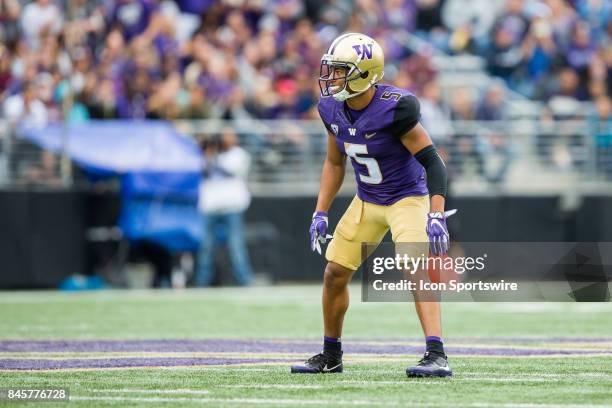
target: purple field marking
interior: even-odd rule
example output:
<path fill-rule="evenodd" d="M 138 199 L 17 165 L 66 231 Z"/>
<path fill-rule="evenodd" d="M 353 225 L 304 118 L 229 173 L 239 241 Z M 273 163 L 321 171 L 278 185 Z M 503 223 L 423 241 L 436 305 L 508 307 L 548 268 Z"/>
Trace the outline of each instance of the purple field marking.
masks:
<path fill-rule="evenodd" d="M 277 358 L 259 358 L 256 353 L 292 353 L 309 355 L 317 351 L 321 344 L 317 341 L 232 340 L 234 339 L 216 340 L 105 340 L 101 341 L 91 340 L 78 341 L 26 340 L 0 340 L 0 352 L 24 352 L 90 352 L 166 352 L 253 353 L 253 358 L 232 358 L 219 355 L 212 357 L 128 357 L 82 359 L 77 358 L 55 359 L 26 359 L 22 358 L 0 359 L 0 370 L 25 370 L 99 368 L 156 367 L 197 366 L 202 365 L 228 365 L 262 363 L 289 362 L 295 359 Z M 555 348 L 513 348 L 508 346 L 488 347 L 468 347 L 463 345 L 446 347 L 450 355 L 499 356 L 533 356 L 602 354 L 612 355 L 612 349 L 592 350 L 571 350 Z M 423 347 L 406 344 L 394 344 L 357 341 L 353 342 L 348 341 L 345 347 L 346 354 L 378 354 L 417 355 L 423 352 Z"/>
<path fill-rule="evenodd" d="M 294 341 L 250 340 L 223 339 L 218 340 L 208 339 L 204 340 L 58 340 L 0 340 L 0 352 L 151 352 L 198 352 L 221 353 L 227 352 L 244 353 L 312 353 L 321 345 L 319 341 Z M 469 355 L 509 355 L 513 356 L 567 354 L 592 354 L 595 350 L 569 350 L 561 348 L 516 348 L 506 345 L 491 347 L 468 347 L 465 342 L 455 346 L 451 342 L 447 347 L 449 353 Z M 359 354 L 418 354 L 423 351 L 423 347 L 406 344 L 391 344 L 357 341 L 353 342 L 347 341 L 344 347 L 346 353 Z M 612 354 L 612 348 L 603 348 L 597 353 Z"/>
<path fill-rule="evenodd" d="M 147 367 L 167 367 L 190 366 L 221 365 L 254 364 L 260 363 L 289 362 L 294 361 L 289 359 L 242 359 L 220 358 L 186 358 L 135 358 L 99 359 L 67 359 L 61 360 L 39 359 L 14 359 L 0 360 L 0 369 L 5 370 L 42 370 L 65 369 L 72 369 L 85 368 L 89 369 Z"/>
<path fill-rule="evenodd" d="M 0 340 L 0 353 L 7 352 L 181 352 L 301 352 L 307 349 L 311 351 L 313 346 L 320 345 L 319 341 L 250 340 L 226 339 L 180 340 Z M 581 337 L 569 338 L 494 337 L 496 338 L 464 338 L 450 339 L 446 342 L 450 351 L 454 345 L 464 346 L 459 348 L 473 350 L 474 354 L 479 354 L 478 348 L 469 347 L 469 343 L 495 345 L 497 350 L 512 349 L 509 345 L 499 345 L 504 342 L 519 343 L 531 343 L 542 342 L 551 344 L 576 343 L 599 343 L 612 342 L 612 337 L 587 338 Z M 388 342 L 409 343 L 420 343 L 424 339 L 387 338 L 381 339 L 358 340 L 354 342 L 345 341 L 345 350 L 356 353 L 369 353 L 373 351 L 363 351 L 372 349 L 376 352 L 405 354 L 411 350 L 410 346 L 402 344 L 393 345 Z M 381 348 L 393 351 L 377 351 Z"/>

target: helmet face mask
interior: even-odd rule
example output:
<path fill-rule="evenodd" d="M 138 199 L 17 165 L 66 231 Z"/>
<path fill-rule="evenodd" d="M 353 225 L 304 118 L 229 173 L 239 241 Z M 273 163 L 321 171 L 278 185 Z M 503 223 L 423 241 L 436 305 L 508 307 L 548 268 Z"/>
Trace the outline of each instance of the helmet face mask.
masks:
<path fill-rule="evenodd" d="M 349 82 L 362 76 L 362 73 L 359 69 L 356 64 L 349 62 L 334 62 L 324 56 L 321 62 L 319 80 L 319 84 L 321 95 L 325 97 L 337 95 L 346 91 L 350 93 Z"/>
<path fill-rule="evenodd" d="M 357 33 L 347 33 L 340 36 L 333 41 L 327 53 L 322 56 L 320 68 L 319 85 L 322 98 L 331 96 L 338 101 L 342 101 L 360 94 L 366 91 L 383 77 L 384 72 L 384 54 L 379 44 L 371 38 L 365 35 Z"/>

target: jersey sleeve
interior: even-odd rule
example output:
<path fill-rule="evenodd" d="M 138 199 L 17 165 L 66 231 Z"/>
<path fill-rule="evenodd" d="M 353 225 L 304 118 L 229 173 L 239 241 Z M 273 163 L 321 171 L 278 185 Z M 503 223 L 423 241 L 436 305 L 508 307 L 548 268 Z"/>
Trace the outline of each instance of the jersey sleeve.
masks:
<path fill-rule="evenodd" d="M 419 121 L 421 116 L 420 111 L 420 104 L 417 98 L 413 95 L 405 95 L 400 98 L 395 107 L 392 124 L 388 128 L 389 133 L 395 136 L 400 137 L 407 133 L 415 127 Z"/>

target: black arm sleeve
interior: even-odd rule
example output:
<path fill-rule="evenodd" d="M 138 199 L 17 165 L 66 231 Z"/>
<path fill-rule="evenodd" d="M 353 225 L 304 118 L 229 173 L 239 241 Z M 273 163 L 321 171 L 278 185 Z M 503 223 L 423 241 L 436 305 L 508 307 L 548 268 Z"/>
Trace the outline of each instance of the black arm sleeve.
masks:
<path fill-rule="evenodd" d="M 395 107 L 393 123 L 387 129 L 391 134 L 397 137 L 401 137 L 414 128 L 420 120 L 420 104 L 417 98 L 412 95 L 407 95 L 400 98 Z"/>
<path fill-rule="evenodd" d="M 425 168 L 427 176 L 427 185 L 430 196 L 439 195 L 446 197 L 447 191 L 447 172 L 445 164 L 439 155 L 434 145 L 430 145 L 417 152 L 414 156 L 421 164 Z"/>

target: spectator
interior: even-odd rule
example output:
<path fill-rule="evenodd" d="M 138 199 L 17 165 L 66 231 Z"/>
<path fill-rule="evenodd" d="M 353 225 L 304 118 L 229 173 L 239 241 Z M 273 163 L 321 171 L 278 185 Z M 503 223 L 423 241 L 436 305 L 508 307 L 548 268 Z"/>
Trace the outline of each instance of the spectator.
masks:
<path fill-rule="evenodd" d="M 513 30 L 503 25 L 498 25 L 493 32 L 492 44 L 487 53 L 487 63 L 489 72 L 496 76 L 500 77 L 505 80 L 510 87 L 515 87 L 517 84 L 514 76 L 516 71 L 520 66 L 522 62 L 523 54 L 520 43 L 515 43 L 515 34 Z"/>
<path fill-rule="evenodd" d="M 196 85 L 191 85 L 187 90 L 187 101 L 181 112 L 180 117 L 184 119 L 205 119 L 210 117 L 212 107 L 210 102 L 206 96 L 206 91 L 202 88 Z"/>
<path fill-rule="evenodd" d="M 445 25 L 450 31 L 451 35 L 457 31 L 464 32 L 469 28 L 470 37 L 479 38 L 484 38 L 490 30 L 495 18 L 497 6 L 497 0 L 446 0 L 442 7 L 442 19 Z"/>
<path fill-rule="evenodd" d="M 124 119 L 144 119 L 149 116 L 147 100 L 151 92 L 152 79 L 146 69 L 142 68 L 136 71 L 132 76 L 125 74 L 123 82 L 123 86 L 124 92 L 118 97 L 117 106 L 118 117 Z"/>
<path fill-rule="evenodd" d="M 529 29 L 530 22 L 527 18 L 524 11 L 524 0 L 506 0 L 505 9 L 495 22 L 493 29 L 494 32 L 501 29 L 510 35 L 510 43 L 513 45 L 519 45 L 526 35 Z"/>
<path fill-rule="evenodd" d="M 19 26 L 19 20 L 21 12 L 21 7 L 18 0 L 0 0 L 0 43 L 7 44 L 9 48 L 13 48 L 18 40 L 20 35 Z"/>
<path fill-rule="evenodd" d="M 383 8 L 384 8 L 384 14 L 385 26 L 392 29 L 397 29 L 414 32 L 417 14 L 417 7 L 414 1 L 398 0 L 385 0 Z"/>
<path fill-rule="evenodd" d="M 4 113 L 10 124 L 13 126 L 20 124 L 26 126 L 42 126 L 47 123 L 48 115 L 47 109 L 42 101 L 38 100 L 36 86 L 33 82 L 24 84 L 22 92 L 7 98 L 4 104 Z"/>
<path fill-rule="evenodd" d="M 244 237 L 243 224 L 243 214 L 249 206 L 251 198 L 245 181 L 250 165 L 250 157 L 246 151 L 238 146 L 238 138 L 232 129 L 225 129 L 219 141 L 211 140 L 206 140 L 203 147 L 205 158 L 204 180 L 201 186 L 199 207 L 203 217 L 203 241 L 198 257 L 198 267 L 195 278 L 195 286 L 208 286 L 213 282 L 214 276 L 213 266 L 215 253 L 221 239 L 221 233 L 225 236 L 235 278 L 238 284 L 242 286 L 249 285 L 252 279 L 251 267 Z"/>
<path fill-rule="evenodd" d="M 504 88 L 499 84 L 494 84 L 489 87 L 476 110 L 476 120 L 488 122 L 489 121 L 495 122 L 484 126 L 479 126 L 480 129 L 476 139 L 476 150 L 483 163 L 481 170 L 481 174 L 491 183 L 500 183 L 504 181 L 511 163 L 512 155 L 512 144 L 509 138 L 508 124 L 505 122 L 506 116 Z M 497 170 L 491 170 L 491 163 L 495 162 L 495 156 L 499 156 L 499 162 Z"/>
<path fill-rule="evenodd" d="M 505 94 L 503 86 L 500 84 L 492 84 L 485 93 L 483 98 L 477 108 L 476 113 L 476 120 L 487 121 L 501 121 L 505 119 Z"/>
<path fill-rule="evenodd" d="M 605 36 L 605 31 L 606 27 L 612 20 L 612 2 L 605 0 L 575 0 L 578 15 L 585 21 L 586 21 L 591 29 L 591 33 L 595 38 L 598 41 L 602 40 Z"/>
<path fill-rule="evenodd" d="M 484 175 L 484 161 L 476 147 L 476 132 L 474 128 L 469 122 L 475 120 L 475 106 L 474 97 L 468 88 L 455 88 L 452 93 L 450 99 L 451 118 L 456 121 L 455 126 L 455 141 L 449 154 L 449 166 L 454 174 L 463 174 L 468 163 L 473 160 L 475 163 L 478 174 Z"/>
<path fill-rule="evenodd" d="M 547 0 L 545 2 L 551 12 L 549 20 L 551 23 L 553 31 L 553 36 L 555 39 L 559 48 L 563 50 L 568 49 L 570 40 L 571 27 L 576 19 L 576 13 L 568 3 L 566 0 Z"/>
<path fill-rule="evenodd" d="M 94 82 L 96 76 L 90 76 L 90 80 L 86 81 L 86 84 L 82 94 L 80 96 L 80 100 L 85 106 L 87 110 L 87 116 L 92 119 L 112 119 L 117 117 L 117 109 L 116 100 L 113 88 L 113 82 L 108 79 L 104 80 L 100 83 Z"/>
<path fill-rule="evenodd" d="M 42 36 L 58 34 L 62 28 L 63 20 L 63 16 L 61 10 L 54 4 L 52 0 L 37 0 L 28 4 L 24 7 L 21 19 L 21 28 L 29 47 L 33 50 L 38 50 L 40 46 Z"/>
<path fill-rule="evenodd" d="M 429 33 L 432 31 L 445 30 L 442 20 L 442 8 L 443 0 L 415 0 L 416 6 L 416 18 L 415 27 L 417 31 L 421 31 Z"/>
<path fill-rule="evenodd" d="M 4 99 L 5 93 L 7 91 L 12 80 L 10 51 L 0 43 L 0 101 Z"/>
<path fill-rule="evenodd" d="M 560 70 L 557 76 L 544 77 L 537 83 L 534 92 L 534 97 L 537 99 L 550 102 L 552 100 L 561 99 L 573 101 L 582 100 L 586 98 L 585 90 L 580 88 L 580 80 L 578 74 L 572 69 L 567 67 Z"/>
<path fill-rule="evenodd" d="M 595 102 L 595 114 L 592 115 L 589 121 L 590 132 L 593 136 L 595 140 L 596 154 L 596 160 L 598 169 L 610 180 L 612 180 L 612 103 L 608 96 L 603 95 L 597 98 Z"/>
<path fill-rule="evenodd" d="M 445 146 L 447 146 L 452 138 L 454 133 L 448 109 L 443 103 L 441 96 L 441 92 L 440 87 L 437 81 L 434 80 L 429 82 L 423 87 L 423 91 L 420 98 L 422 122 L 439 150 L 441 149 L 446 150 Z"/>
<path fill-rule="evenodd" d="M 578 75 L 580 79 L 580 85 L 584 90 L 587 86 L 588 76 L 588 70 L 594 57 L 596 56 L 596 48 L 591 38 L 590 29 L 586 22 L 581 21 L 577 21 L 572 28 L 571 38 L 569 46 L 565 53 L 566 64 L 573 69 Z"/>
<path fill-rule="evenodd" d="M 535 19 L 532 24 L 529 32 L 523 45 L 524 60 L 527 65 L 527 77 L 530 83 L 537 82 L 547 74 L 552 68 L 556 58 L 557 48 L 552 35 L 552 28 L 547 19 Z"/>
<path fill-rule="evenodd" d="M 400 72 L 404 72 L 409 77 L 405 79 L 408 81 L 397 85 L 411 90 L 417 94 L 422 94 L 422 87 L 436 78 L 437 74 L 436 70 L 431 62 L 430 55 L 426 52 L 422 52 L 414 55 L 404 61 L 402 68 Z"/>
<path fill-rule="evenodd" d="M 111 15 L 110 23 L 113 28 L 118 28 L 128 42 L 129 41 L 141 35 L 149 39 L 152 39 L 157 28 L 158 9 L 156 3 L 152 0 L 116 0 Z"/>
<path fill-rule="evenodd" d="M 41 158 L 39 164 L 33 164 L 24 171 L 23 177 L 26 183 L 33 186 L 58 187 L 63 184 L 59 175 L 59 164 L 55 155 L 48 151 L 42 151 L 40 154 Z"/>

